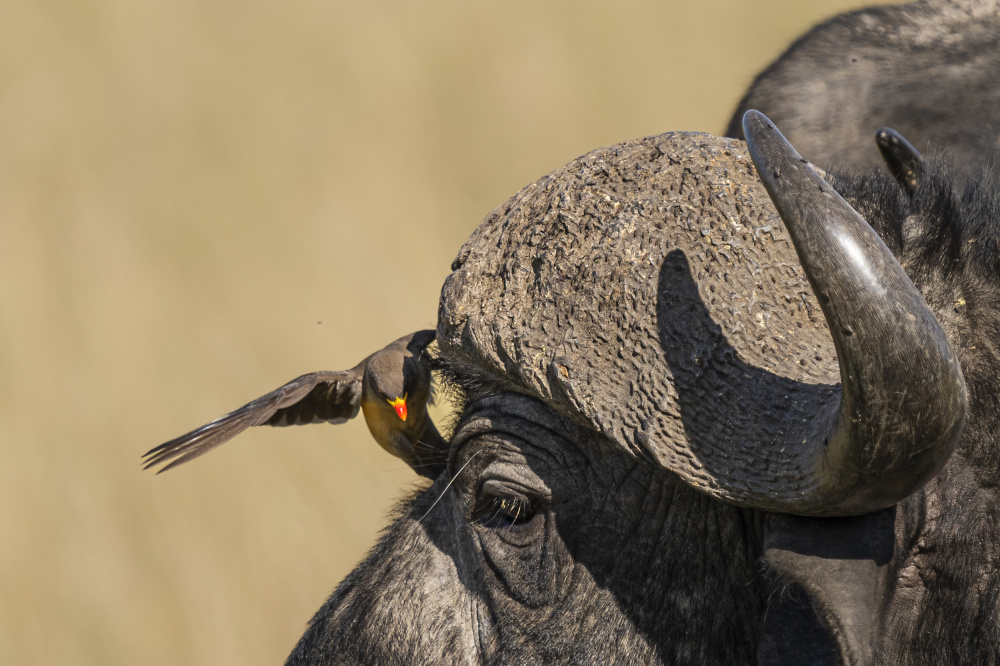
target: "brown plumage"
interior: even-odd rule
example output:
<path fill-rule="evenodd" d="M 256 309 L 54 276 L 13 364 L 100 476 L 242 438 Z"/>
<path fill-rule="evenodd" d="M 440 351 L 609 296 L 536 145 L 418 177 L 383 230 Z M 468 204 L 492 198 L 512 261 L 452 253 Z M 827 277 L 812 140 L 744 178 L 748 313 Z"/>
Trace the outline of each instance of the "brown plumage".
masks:
<path fill-rule="evenodd" d="M 249 427 L 262 425 L 281 426 L 327 422 L 337 424 L 355 417 L 362 409 L 371 434 L 385 450 L 403 460 L 420 474 L 433 478 L 443 469 L 446 446 L 430 419 L 427 410 L 431 392 L 431 373 L 425 349 L 434 340 L 435 331 L 425 330 L 403 337 L 368 357 L 350 370 L 338 372 L 323 371 L 303 375 L 267 394 L 205 425 L 152 449 L 143 456 L 144 469 L 163 464 L 161 472 L 193 459 L 219 446 Z"/>

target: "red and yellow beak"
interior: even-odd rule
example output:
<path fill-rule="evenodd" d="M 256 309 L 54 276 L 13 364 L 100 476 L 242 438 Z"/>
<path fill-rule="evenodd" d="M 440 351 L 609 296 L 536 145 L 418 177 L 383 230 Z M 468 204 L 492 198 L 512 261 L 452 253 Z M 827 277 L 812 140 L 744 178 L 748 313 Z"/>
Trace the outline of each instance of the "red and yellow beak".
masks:
<path fill-rule="evenodd" d="M 396 413 L 401 420 L 406 421 L 407 415 L 407 407 L 406 400 L 407 396 L 406 394 L 401 398 L 396 398 L 392 400 L 386 400 L 394 409 Z"/>

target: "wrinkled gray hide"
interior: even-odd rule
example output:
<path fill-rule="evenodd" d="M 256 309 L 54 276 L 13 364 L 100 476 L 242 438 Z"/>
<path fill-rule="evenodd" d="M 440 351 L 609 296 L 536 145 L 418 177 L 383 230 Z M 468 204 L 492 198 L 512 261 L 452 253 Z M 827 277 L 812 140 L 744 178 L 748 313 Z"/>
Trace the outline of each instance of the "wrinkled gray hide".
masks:
<path fill-rule="evenodd" d="M 751 664 L 938 664 L 955 657 L 991 664 L 996 657 L 998 596 L 989 516 L 1000 515 L 992 494 L 983 500 L 962 450 L 933 482 L 896 506 L 859 517 L 806 519 L 749 507 L 765 488 L 786 497 L 800 480 L 793 473 L 798 440 L 834 418 L 840 378 L 831 336 L 785 229 L 757 178 L 744 143 L 700 134 L 666 134 L 594 151 L 537 181 L 492 212 L 463 247 L 441 292 L 437 355 L 467 398 L 453 435 L 447 473 L 408 500 L 373 552 L 341 585 L 315 617 L 288 664 Z M 493 510 L 489 500 L 498 485 L 507 496 L 528 496 L 524 520 Z M 941 319 L 948 337 L 960 336 L 966 321 L 952 314 Z M 927 298 L 946 309 L 951 293 L 931 291 Z M 983 420 L 968 424 L 965 431 L 982 437 Z M 980 460 L 996 463 L 994 448 Z M 976 564 L 956 568 L 955 557 Z"/>
<path fill-rule="evenodd" d="M 953 159 L 963 179 L 979 164 L 996 161 L 1000 151 L 1000 4 L 995 0 L 929 0 L 896 6 L 875 7 L 839 16 L 816 27 L 796 41 L 779 59 L 759 74 L 734 113 L 726 135 L 743 139 L 741 119 L 747 109 L 758 109 L 774 121 L 797 149 L 821 168 L 845 171 L 880 165 L 878 153 L 869 149 L 877 128 L 888 126 L 898 131 L 926 155 L 944 151 Z"/>

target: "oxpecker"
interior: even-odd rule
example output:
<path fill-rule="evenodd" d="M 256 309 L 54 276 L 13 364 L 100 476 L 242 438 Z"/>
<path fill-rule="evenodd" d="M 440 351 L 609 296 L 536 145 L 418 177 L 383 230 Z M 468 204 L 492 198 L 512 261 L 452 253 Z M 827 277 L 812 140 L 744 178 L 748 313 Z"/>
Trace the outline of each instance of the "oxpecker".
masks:
<path fill-rule="evenodd" d="M 249 427 L 261 425 L 284 426 L 326 422 L 336 424 L 355 417 L 362 410 L 371 434 L 385 450 L 404 461 L 419 474 L 433 478 L 443 469 L 446 446 L 428 415 L 427 406 L 431 396 L 431 371 L 426 349 L 436 336 L 434 330 L 424 330 L 403 337 L 365 359 L 352 369 L 338 372 L 324 371 L 302 375 L 273 391 L 211 422 L 148 451 L 143 457 L 144 469 L 163 464 L 161 472 L 198 457 L 219 446 Z"/>

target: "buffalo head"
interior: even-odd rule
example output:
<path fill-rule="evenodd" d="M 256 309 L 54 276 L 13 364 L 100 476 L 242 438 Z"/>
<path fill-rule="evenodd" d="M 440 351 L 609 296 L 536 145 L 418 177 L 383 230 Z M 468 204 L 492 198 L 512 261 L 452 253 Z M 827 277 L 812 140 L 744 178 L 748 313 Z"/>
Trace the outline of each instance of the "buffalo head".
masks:
<path fill-rule="evenodd" d="M 997 262 L 994 198 L 952 193 L 948 179 L 928 164 L 912 196 L 887 175 L 834 181 L 853 207 L 809 167 L 760 113 L 746 118 L 748 143 L 698 134 L 666 134 L 591 152 L 529 186 L 491 213 L 462 248 L 442 291 L 437 332 L 437 364 L 464 399 L 448 443 L 446 472 L 403 504 L 381 542 L 318 612 L 288 663 L 940 663 L 940 656 L 995 654 L 997 585 L 989 520 L 1000 515 L 991 487 L 996 479 L 993 427 L 997 409 L 983 406 L 993 371 L 976 368 L 967 391 L 959 361 L 972 354 L 981 368 L 997 368 L 996 359 L 969 342 L 995 332 L 995 286 L 973 279 L 985 261 Z M 985 308 L 979 320 L 953 307 L 958 291 Z"/>

